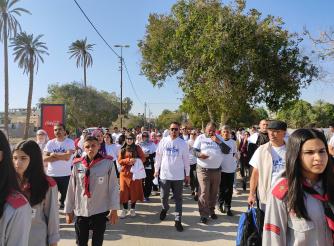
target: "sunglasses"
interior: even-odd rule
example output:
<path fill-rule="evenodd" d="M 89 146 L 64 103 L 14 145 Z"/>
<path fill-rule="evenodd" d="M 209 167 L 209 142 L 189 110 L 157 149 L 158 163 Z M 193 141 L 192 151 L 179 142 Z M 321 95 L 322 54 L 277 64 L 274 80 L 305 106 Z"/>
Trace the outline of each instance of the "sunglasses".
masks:
<path fill-rule="evenodd" d="M 178 128 L 170 128 L 171 131 L 178 131 L 180 129 Z"/>

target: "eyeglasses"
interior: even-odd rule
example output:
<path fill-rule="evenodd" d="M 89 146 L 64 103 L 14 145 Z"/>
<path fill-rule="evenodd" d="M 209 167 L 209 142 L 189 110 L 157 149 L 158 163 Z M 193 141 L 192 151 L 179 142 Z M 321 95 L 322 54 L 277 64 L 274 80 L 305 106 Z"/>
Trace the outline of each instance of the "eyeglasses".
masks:
<path fill-rule="evenodd" d="M 178 131 L 180 129 L 178 128 L 170 128 L 171 131 Z"/>

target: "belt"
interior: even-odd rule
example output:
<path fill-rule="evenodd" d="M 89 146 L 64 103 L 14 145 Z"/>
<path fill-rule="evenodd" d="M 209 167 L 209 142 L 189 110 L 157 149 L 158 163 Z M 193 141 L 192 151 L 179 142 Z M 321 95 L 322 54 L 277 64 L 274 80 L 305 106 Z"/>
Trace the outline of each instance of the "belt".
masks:
<path fill-rule="evenodd" d="M 198 165 L 197 164 L 197 168 L 204 171 L 221 171 L 221 167 L 217 168 L 204 168 Z"/>

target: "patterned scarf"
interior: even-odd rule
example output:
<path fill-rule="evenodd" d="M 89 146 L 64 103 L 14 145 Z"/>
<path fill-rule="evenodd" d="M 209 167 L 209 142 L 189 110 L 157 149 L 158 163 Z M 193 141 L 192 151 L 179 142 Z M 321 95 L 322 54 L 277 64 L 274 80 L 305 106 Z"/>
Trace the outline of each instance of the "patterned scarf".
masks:
<path fill-rule="evenodd" d="M 327 194 L 322 195 L 318 192 L 311 186 L 307 182 L 303 182 L 303 190 L 309 194 L 314 198 L 321 201 L 323 205 L 324 209 L 324 212 L 327 223 L 332 232 L 332 237 L 334 241 L 334 214 L 328 203 L 329 203 L 329 200 Z"/>
<path fill-rule="evenodd" d="M 85 156 L 82 160 L 82 163 L 85 167 L 86 168 L 85 172 L 84 181 L 84 189 L 85 187 L 84 195 L 85 195 L 89 198 L 91 197 L 90 188 L 89 189 L 90 181 L 90 169 L 95 165 L 102 160 L 103 160 L 103 156 L 102 155 L 98 153 L 91 162 L 88 157 L 89 156 Z"/>

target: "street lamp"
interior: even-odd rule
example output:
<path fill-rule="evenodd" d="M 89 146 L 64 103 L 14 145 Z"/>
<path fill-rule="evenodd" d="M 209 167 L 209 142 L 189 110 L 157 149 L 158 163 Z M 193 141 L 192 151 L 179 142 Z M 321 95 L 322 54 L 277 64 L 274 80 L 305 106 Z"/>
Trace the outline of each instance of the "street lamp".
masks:
<path fill-rule="evenodd" d="M 113 46 L 121 49 L 120 61 L 121 67 L 120 69 L 121 73 L 121 79 L 120 84 L 121 94 L 120 111 L 120 126 L 122 129 L 123 125 L 122 126 L 123 122 L 122 123 L 123 116 L 123 101 L 122 103 L 123 97 L 123 89 L 122 72 L 123 68 L 122 70 L 123 65 L 122 50 L 124 48 L 128 48 L 131 46 L 127 45 L 122 45 L 118 44 Z"/>

